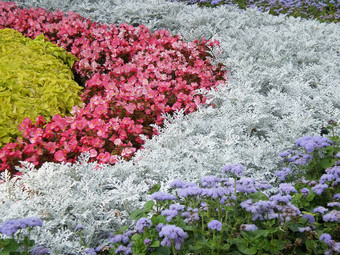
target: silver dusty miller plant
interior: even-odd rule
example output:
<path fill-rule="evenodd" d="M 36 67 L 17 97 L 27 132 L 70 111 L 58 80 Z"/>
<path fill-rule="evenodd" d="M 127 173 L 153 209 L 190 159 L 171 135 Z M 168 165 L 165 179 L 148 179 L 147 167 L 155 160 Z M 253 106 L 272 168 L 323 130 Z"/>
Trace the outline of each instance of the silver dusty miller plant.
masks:
<path fill-rule="evenodd" d="M 145 24 L 152 31 L 165 28 L 175 35 L 180 33 L 185 41 L 204 38 L 220 40 L 222 52 L 215 60 L 226 65 L 229 72 L 228 81 L 216 91 L 211 91 L 207 95 L 216 108 L 203 106 L 198 111 L 185 117 L 181 111 L 172 117 L 168 116 L 160 135 L 146 142 L 144 150 L 138 151 L 133 159 L 110 167 L 104 165 L 102 171 L 94 170 L 95 164 L 62 165 L 47 163 L 38 171 L 27 169 L 22 181 L 33 191 L 29 193 L 13 183 L 0 184 L 1 201 L 6 201 L 0 209 L 0 219 L 37 216 L 45 214 L 46 226 L 36 233 L 37 242 L 52 247 L 56 254 L 81 249 L 72 229 L 78 224 L 84 224 L 84 236 L 90 244 L 94 244 L 99 233 L 109 232 L 124 224 L 130 224 L 127 215 L 129 211 L 142 205 L 148 198 L 145 194 L 150 185 L 160 183 L 165 191 L 173 178 L 196 182 L 205 175 L 220 174 L 224 164 L 242 163 L 246 168 L 245 174 L 260 180 L 266 179 L 275 185 L 277 179 L 273 173 L 281 168 L 278 152 L 294 148 L 295 139 L 305 135 L 318 135 L 322 124 L 331 118 L 340 120 L 340 58 L 339 54 L 340 28 L 337 24 L 321 24 L 316 21 L 274 16 L 248 9 L 242 13 L 235 7 L 203 8 L 158 0 L 136 1 L 131 0 L 101 1 L 57 1 L 16 1 L 26 7 L 31 6 L 77 12 L 84 16 L 103 23 L 116 24 L 126 22 L 131 25 Z M 114 210 L 122 211 L 122 218 L 114 218 Z M 116 188 L 109 189 L 106 184 Z"/>

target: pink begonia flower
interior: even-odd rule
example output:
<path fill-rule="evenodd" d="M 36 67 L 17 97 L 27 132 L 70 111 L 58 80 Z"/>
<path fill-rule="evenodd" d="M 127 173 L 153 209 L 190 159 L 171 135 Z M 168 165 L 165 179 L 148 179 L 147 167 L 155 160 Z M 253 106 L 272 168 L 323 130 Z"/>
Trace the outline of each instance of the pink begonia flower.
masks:
<path fill-rule="evenodd" d="M 98 153 L 95 149 L 90 149 L 89 153 L 90 151 L 90 157 L 95 157 L 99 154 Z"/>
<path fill-rule="evenodd" d="M 55 151 L 54 158 L 55 160 L 61 162 L 66 160 L 64 153 L 60 150 L 59 149 L 56 153 Z"/>

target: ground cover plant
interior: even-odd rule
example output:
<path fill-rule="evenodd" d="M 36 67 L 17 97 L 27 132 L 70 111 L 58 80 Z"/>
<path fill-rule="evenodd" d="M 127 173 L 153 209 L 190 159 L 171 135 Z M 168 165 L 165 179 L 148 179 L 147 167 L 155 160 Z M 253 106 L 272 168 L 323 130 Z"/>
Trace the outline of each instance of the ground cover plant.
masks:
<path fill-rule="evenodd" d="M 73 115 L 63 118 L 59 115 L 53 116 L 52 121 L 47 122 L 41 117 L 33 124 L 31 119 L 27 118 L 19 125 L 24 137 L 16 143 L 7 143 L 0 151 L 0 170 L 9 169 L 13 175 L 20 161 L 28 161 L 39 167 L 44 162 L 75 162 L 80 153 L 90 150 L 92 159 L 104 163 L 116 164 L 118 155 L 128 159 L 145 143 L 138 135 L 143 134 L 148 138 L 157 133 L 149 124 L 162 125 L 164 118 L 161 114 L 168 113 L 184 108 L 186 113 L 193 112 L 205 99 L 196 93 L 196 89 L 215 87 L 226 79 L 226 71 L 221 63 L 217 66 L 212 65 L 208 57 L 213 55 L 209 54 L 210 47 L 216 46 L 219 42 L 201 41 L 196 40 L 192 43 L 184 43 L 179 35 L 172 37 L 167 31 L 163 30 L 150 34 L 148 29 L 142 25 L 137 28 L 123 24 L 118 27 L 95 24 L 74 13 L 69 13 L 67 18 L 62 12 L 48 13 L 41 9 L 22 10 L 11 4 L 1 3 L 3 17 L 1 27 L 7 27 L 16 29 L 25 35 L 33 37 L 42 33 L 53 42 L 75 55 L 80 60 L 75 63 L 75 70 L 84 84 L 84 92 L 82 96 L 83 106 L 73 108 Z"/>
<path fill-rule="evenodd" d="M 283 17 L 277 17 L 246 9 L 242 14 L 234 7 L 203 8 L 162 1 L 137 2 L 133 1 L 105 1 L 95 4 L 91 1 L 69 2 L 66 7 L 65 1 L 39 1 L 40 6 L 64 8 L 77 11 L 98 21 L 118 24 L 123 22 L 145 24 L 152 31 L 165 28 L 175 35 L 180 32 L 186 42 L 203 37 L 217 39 L 221 42 L 221 47 L 225 52 L 218 59 L 232 70 L 232 79 L 228 80 L 228 85 L 208 94 L 215 107 L 200 108 L 198 112 L 185 116 L 180 112 L 173 117 L 167 116 L 164 129 L 160 129 L 160 134 L 144 144 L 145 149 L 137 152 L 131 161 L 119 163 L 112 167 L 105 166 L 97 167 L 95 163 L 65 164 L 46 163 L 36 172 L 32 166 L 23 168 L 22 180 L 17 180 L 17 185 L 1 185 L 0 219 L 18 219 L 29 216 L 42 216 L 45 226 L 31 231 L 31 236 L 38 244 L 50 248 L 52 254 L 78 253 L 83 249 L 78 234 L 82 233 L 83 244 L 95 248 L 100 233 L 107 233 L 132 222 L 127 218 L 132 209 L 141 208 L 150 198 L 146 195 L 149 185 L 161 183 L 161 192 L 166 192 L 172 180 L 177 179 L 195 183 L 206 175 L 218 175 L 225 164 L 241 163 L 245 166 L 244 176 L 267 181 L 274 186 L 280 184 L 275 172 L 281 168 L 278 153 L 290 147 L 298 137 L 319 135 L 322 123 L 331 117 L 339 120 L 339 76 L 337 71 L 339 66 L 338 43 L 339 27 L 331 24 L 323 25 L 317 22 Z M 297 179 L 297 168 L 292 165 L 293 178 Z M 27 5 L 36 5 L 36 1 L 25 1 Z M 78 224 L 84 227 L 74 231 Z M 323 245 L 314 238 L 312 242 Z M 26 190 L 22 190 L 21 184 L 25 184 Z"/>
<path fill-rule="evenodd" d="M 81 100 L 80 95 L 82 87 L 77 84 L 73 79 L 72 67 L 76 58 L 61 48 L 56 46 L 42 36 L 37 37 L 33 40 L 25 37 L 20 33 L 11 29 L 2 29 L 0 32 L 0 40 L 2 47 L 2 51 L 0 63 L 1 81 L 1 97 L 0 102 L 1 106 L 0 131 L 0 147 L 10 142 L 15 142 L 17 137 L 22 137 L 18 125 L 27 117 L 34 119 L 41 115 L 48 119 L 55 114 L 67 115 L 71 112 L 73 106 L 81 104 Z"/>
<path fill-rule="evenodd" d="M 263 0 L 199 0 L 178 0 L 188 4 L 196 4 L 201 7 L 208 7 L 223 6 L 227 5 L 232 6 L 236 6 L 241 9 L 251 8 L 255 8 L 259 11 L 265 11 L 275 16 L 280 15 L 285 15 L 295 17 L 299 17 L 307 19 L 315 19 L 321 22 L 340 22 L 340 2 L 337 0 L 326 0 L 322 1 L 314 0 L 302 0 L 298 1 L 280 0 L 273 1 Z"/>

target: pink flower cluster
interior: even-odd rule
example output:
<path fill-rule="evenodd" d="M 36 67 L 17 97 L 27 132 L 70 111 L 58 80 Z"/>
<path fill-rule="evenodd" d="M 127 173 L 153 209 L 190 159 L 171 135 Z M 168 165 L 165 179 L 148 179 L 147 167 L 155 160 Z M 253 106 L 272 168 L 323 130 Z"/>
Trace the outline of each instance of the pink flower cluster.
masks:
<path fill-rule="evenodd" d="M 75 63 L 74 74 L 79 75 L 84 87 L 82 107 L 74 106 L 72 116 L 62 117 L 56 114 L 48 124 L 40 115 L 34 125 L 28 117 L 18 126 L 23 132 L 23 139 L 17 139 L 17 143 L 9 143 L 0 150 L 0 171 L 7 169 L 16 174 L 15 166 L 20 165 L 19 161 L 28 161 L 39 167 L 44 162 L 74 162 L 82 152 L 89 151 L 92 159 L 102 163 L 116 163 L 118 154 L 127 160 L 132 157 L 136 150 L 142 148 L 143 142 L 138 135 L 143 134 L 149 138 L 158 133 L 149 125 L 155 123 L 159 125 L 163 123 L 162 113 L 170 113 L 179 109 L 185 109 L 185 113 L 194 112 L 199 104 L 205 103 L 205 97 L 195 94 L 195 90 L 202 88 L 208 89 L 215 88 L 222 82 L 226 81 L 226 71 L 221 63 L 214 67 L 207 57 L 212 57 L 209 52 L 210 47 L 219 46 L 217 41 L 196 40 L 188 43 L 182 41 L 180 35 L 172 36 L 164 29 L 151 34 L 143 24 L 136 28 L 123 23 L 118 27 L 98 24 L 69 11 L 66 17 L 63 12 L 48 12 L 40 8 L 20 9 L 13 3 L 0 2 L 0 28 L 11 28 L 21 32 L 26 36 L 32 38 L 42 33 L 54 43 L 70 52 L 80 60 Z"/>

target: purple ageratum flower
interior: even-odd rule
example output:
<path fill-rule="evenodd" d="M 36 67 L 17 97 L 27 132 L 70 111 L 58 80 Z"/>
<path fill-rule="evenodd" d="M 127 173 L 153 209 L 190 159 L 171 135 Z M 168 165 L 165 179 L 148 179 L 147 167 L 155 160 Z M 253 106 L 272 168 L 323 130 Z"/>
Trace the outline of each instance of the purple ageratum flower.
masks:
<path fill-rule="evenodd" d="M 220 198 L 231 193 L 231 192 L 228 188 L 224 187 L 215 187 L 213 188 L 205 188 L 201 189 L 201 196 L 210 197 L 214 199 Z"/>
<path fill-rule="evenodd" d="M 326 188 L 328 188 L 328 185 L 326 184 L 317 184 L 316 186 L 312 187 L 313 192 L 318 195 L 321 195 Z"/>
<path fill-rule="evenodd" d="M 152 200 L 163 201 L 171 200 L 175 200 L 177 199 L 175 195 L 169 193 L 163 192 L 156 192 L 152 194 L 151 197 Z"/>
<path fill-rule="evenodd" d="M 183 182 L 182 180 L 178 179 L 173 181 L 172 181 L 170 185 L 171 188 L 186 188 L 194 186 L 198 186 L 196 184 L 188 182 Z"/>
<path fill-rule="evenodd" d="M 327 206 L 330 207 L 340 207 L 340 202 L 330 202 L 332 203 L 328 203 Z"/>
<path fill-rule="evenodd" d="M 297 193 L 297 192 L 294 186 L 290 184 L 286 183 L 281 183 L 279 186 L 279 192 L 282 194 L 290 195 L 290 193 Z"/>
<path fill-rule="evenodd" d="M 340 193 L 338 193 L 334 195 L 333 198 L 336 199 L 340 199 Z"/>
<path fill-rule="evenodd" d="M 255 186 L 255 182 L 253 178 L 242 178 L 242 179 L 237 181 L 236 188 L 236 189 L 238 192 L 242 192 L 246 194 L 247 196 L 250 193 L 256 193 L 257 191 Z"/>
<path fill-rule="evenodd" d="M 319 213 L 323 215 L 324 213 L 328 211 L 328 209 L 324 207 L 320 206 L 313 209 L 314 213 Z"/>
<path fill-rule="evenodd" d="M 26 225 L 22 226 L 17 220 L 5 220 L 0 227 L 0 233 L 4 234 L 8 236 L 13 236 L 18 230 L 26 227 Z"/>
<path fill-rule="evenodd" d="M 212 230 L 216 230 L 221 231 L 222 229 L 222 223 L 220 221 L 216 220 L 213 220 L 211 221 L 207 224 L 208 228 Z"/>
<path fill-rule="evenodd" d="M 246 210 L 247 211 L 251 211 L 251 207 L 253 204 L 252 199 L 248 199 L 240 203 L 240 206 Z"/>
<path fill-rule="evenodd" d="M 340 176 L 340 166 L 335 166 L 328 168 L 324 171 L 328 174 L 330 174 L 334 176 L 334 178 L 339 178 Z"/>
<path fill-rule="evenodd" d="M 139 233 L 143 233 L 144 232 L 144 228 L 147 227 L 151 227 L 152 225 L 152 223 L 150 219 L 146 218 L 141 218 L 137 221 L 136 225 L 136 229 Z"/>
<path fill-rule="evenodd" d="M 303 154 L 299 153 L 297 156 L 299 157 L 297 158 L 293 161 L 291 161 L 295 164 L 300 165 L 305 165 L 307 164 L 309 160 L 313 158 L 312 156 L 307 154 Z"/>
<path fill-rule="evenodd" d="M 292 198 L 290 195 L 285 195 L 285 196 L 281 194 L 277 194 L 272 196 L 269 198 L 269 201 L 272 201 L 274 205 L 277 205 L 283 203 L 288 204 Z"/>
<path fill-rule="evenodd" d="M 333 243 L 332 246 L 332 250 L 337 253 L 339 254 L 340 252 L 340 242 L 335 242 L 337 243 Z"/>
<path fill-rule="evenodd" d="M 151 245 L 152 241 L 151 239 L 145 239 L 144 241 L 144 245 L 149 246 Z"/>
<path fill-rule="evenodd" d="M 198 213 L 199 209 L 197 208 L 194 209 L 190 207 L 188 207 L 186 212 L 184 212 L 181 214 L 184 218 L 185 216 L 184 222 L 188 224 L 192 224 L 194 222 L 199 220 L 200 219 Z"/>
<path fill-rule="evenodd" d="M 118 235 L 115 235 L 108 241 L 113 244 L 116 243 L 121 242 L 125 244 L 127 244 L 129 241 L 129 237 L 125 235 L 121 234 L 116 234 Z"/>
<path fill-rule="evenodd" d="M 178 215 L 178 211 L 176 210 L 172 210 L 166 209 L 162 211 L 161 214 L 161 215 L 166 216 L 167 216 L 167 221 L 169 222 Z"/>
<path fill-rule="evenodd" d="M 126 247 L 122 245 L 121 245 L 115 250 L 115 254 L 125 254 L 123 255 L 133 254 L 131 248 L 132 247 Z"/>
<path fill-rule="evenodd" d="M 269 182 L 267 181 L 260 181 L 256 183 L 255 182 L 255 187 L 258 189 L 263 189 L 261 190 L 265 189 L 269 189 L 273 187 L 269 184 Z"/>
<path fill-rule="evenodd" d="M 329 222 L 327 221 L 332 222 L 340 222 L 340 211 L 334 210 L 332 210 L 332 211 L 327 214 L 326 213 L 323 217 L 323 220 Z"/>
<path fill-rule="evenodd" d="M 161 223 L 159 223 L 156 227 L 156 231 L 159 232 L 160 232 L 164 225 L 165 227 L 165 224 Z"/>
<path fill-rule="evenodd" d="M 340 152 L 339 152 L 334 156 L 340 158 Z"/>
<path fill-rule="evenodd" d="M 88 255 L 96 255 L 97 254 L 94 248 L 89 248 L 85 250 L 84 249 L 84 253 Z"/>
<path fill-rule="evenodd" d="M 50 249 L 42 246 L 38 246 L 36 247 L 32 250 L 31 255 L 46 255 L 50 254 Z"/>
<path fill-rule="evenodd" d="M 203 187 L 215 187 L 213 186 L 217 185 L 215 184 L 220 182 L 220 178 L 219 178 L 216 176 L 205 176 L 201 178 L 201 183 Z"/>
<path fill-rule="evenodd" d="M 308 188 L 302 188 L 301 187 L 300 192 L 306 197 L 309 195 L 310 191 Z"/>
<path fill-rule="evenodd" d="M 164 225 L 159 233 L 159 237 L 164 237 L 164 238 L 161 243 L 162 247 L 163 246 L 171 247 L 173 242 L 176 250 L 180 250 L 181 246 L 184 241 L 188 236 L 188 234 L 187 233 L 183 231 L 183 229 L 174 225 L 166 225 L 165 227 Z"/>
<path fill-rule="evenodd" d="M 312 152 L 316 149 L 321 149 L 321 148 L 330 146 L 333 142 L 329 139 L 327 137 L 315 136 L 317 137 L 305 136 L 296 140 L 296 146 L 300 146 L 305 148 L 307 153 L 311 153 Z"/>
<path fill-rule="evenodd" d="M 181 189 L 178 189 L 177 192 L 178 197 L 183 198 L 190 196 L 197 197 L 195 196 L 201 195 L 202 191 L 200 187 L 194 186 L 190 187 Z"/>
<path fill-rule="evenodd" d="M 240 226 L 240 230 L 247 231 L 254 231 L 258 230 L 258 227 L 256 225 L 252 224 L 243 224 Z"/>
<path fill-rule="evenodd" d="M 299 232 L 307 232 L 311 231 L 311 228 L 307 226 L 308 227 L 300 227 L 298 228 Z"/>
<path fill-rule="evenodd" d="M 320 179 L 319 181 L 321 184 L 325 184 L 327 182 L 331 182 L 333 180 L 337 178 L 332 174 L 323 174 Z"/>
<path fill-rule="evenodd" d="M 36 217 L 28 217 L 26 218 L 20 219 L 17 221 L 21 224 L 25 225 L 27 227 L 33 227 L 38 226 L 42 227 L 43 226 L 43 222 L 40 218 Z"/>
<path fill-rule="evenodd" d="M 309 214 L 305 214 L 301 216 L 306 219 L 311 224 L 315 223 L 315 219 L 313 215 Z"/>
<path fill-rule="evenodd" d="M 240 164 L 234 164 L 230 165 L 225 165 L 222 170 L 223 173 L 229 172 L 238 177 L 242 176 L 244 170 L 244 166 Z"/>
<path fill-rule="evenodd" d="M 75 231 L 79 231 L 84 229 L 82 225 L 77 225 L 74 230 Z"/>
<path fill-rule="evenodd" d="M 278 156 L 282 157 L 286 157 L 290 156 L 295 152 L 291 150 L 287 150 L 289 151 L 284 151 L 279 153 Z"/>
<path fill-rule="evenodd" d="M 332 239 L 331 235 L 330 235 L 326 233 L 322 234 L 319 238 L 319 240 L 325 242 L 323 243 L 330 244 L 332 240 Z"/>
<path fill-rule="evenodd" d="M 280 180 L 283 181 L 284 181 L 286 177 L 291 171 L 291 169 L 289 168 L 282 168 L 282 170 L 280 171 L 276 171 L 275 174 L 277 177 L 280 177 Z"/>

